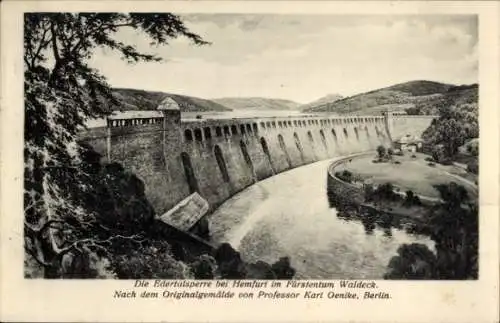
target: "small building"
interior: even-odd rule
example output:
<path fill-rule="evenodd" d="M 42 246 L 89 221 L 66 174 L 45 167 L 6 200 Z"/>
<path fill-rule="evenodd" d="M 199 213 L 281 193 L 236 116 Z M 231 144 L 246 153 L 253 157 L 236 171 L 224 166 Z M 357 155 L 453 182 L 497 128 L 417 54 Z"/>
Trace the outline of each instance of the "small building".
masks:
<path fill-rule="evenodd" d="M 407 112 L 405 111 L 397 110 L 393 110 L 387 109 L 386 111 L 382 111 L 381 115 L 382 114 L 384 116 L 390 115 L 395 116 L 403 115 L 407 115 Z"/>
<path fill-rule="evenodd" d="M 414 136 L 410 136 L 412 135 L 408 134 L 394 141 L 394 149 L 398 149 L 401 151 L 415 152 L 423 150 L 422 149 L 423 141 L 420 137 Z"/>
<path fill-rule="evenodd" d="M 157 110 L 175 110 L 179 111 L 180 109 L 180 108 L 177 102 L 172 98 L 167 96 L 167 97 L 163 99 L 160 103 L 157 108 Z"/>

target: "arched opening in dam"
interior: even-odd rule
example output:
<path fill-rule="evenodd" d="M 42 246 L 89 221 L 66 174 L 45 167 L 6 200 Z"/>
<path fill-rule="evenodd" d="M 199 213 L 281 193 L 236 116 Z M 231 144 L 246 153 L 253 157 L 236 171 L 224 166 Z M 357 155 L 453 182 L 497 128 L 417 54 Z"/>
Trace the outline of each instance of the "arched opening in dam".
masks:
<path fill-rule="evenodd" d="M 301 159 L 302 163 L 306 162 L 305 161 L 303 149 L 299 138 L 297 133 L 295 132 L 293 135 L 295 144 L 297 149 L 299 152 Z"/>
<path fill-rule="evenodd" d="M 190 129 L 186 129 L 184 132 L 184 137 L 185 141 L 189 142 L 193 140 L 193 135 L 191 130 Z"/>
<path fill-rule="evenodd" d="M 202 133 L 201 129 L 197 128 L 194 131 L 194 136 L 196 141 L 201 142 L 203 139 Z"/>
<path fill-rule="evenodd" d="M 222 130 L 220 126 L 218 126 L 215 128 L 216 132 L 216 136 L 218 137 L 222 137 Z"/>
<path fill-rule="evenodd" d="M 337 143 L 338 142 L 337 135 L 335 131 L 336 130 L 332 128 L 332 131 L 331 131 L 335 142 Z"/>
<path fill-rule="evenodd" d="M 256 181 L 255 171 L 254 168 L 253 163 L 247 149 L 247 147 L 243 140 L 240 140 L 240 148 L 244 159 L 246 164 L 250 171 L 252 175 L 254 181 Z"/>
<path fill-rule="evenodd" d="M 274 175 L 275 171 L 274 166 L 272 160 L 268 146 L 266 141 L 264 137 L 261 137 L 260 141 L 264 154 L 265 154 L 272 172 Z"/>
<path fill-rule="evenodd" d="M 205 139 L 208 140 L 212 139 L 211 138 L 211 131 L 210 127 L 205 127 L 204 130 Z"/>
<path fill-rule="evenodd" d="M 214 150 L 214 154 L 222 177 L 224 181 L 225 182 L 229 182 L 230 180 L 225 160 L 222 152 L 219 146 L 215 144 Z"/>
<path fill-rule="evenodd" d="M 199 190 L 198 185 L 198 184 L 192 165 L 191 160 L 189 156 L 186 152 L 182 152 L 180 156 L 181 156 L 181 159 L 186 179 L 186 180 L 188 184 L 190 194 L 191 193 L 197 192 Z"/>
<path fill-rule="evenodd" d="M 311 131 L 308 131 L 307 134 L 310 144 L 313 145 L 314 143 L 314 141 Z"/>
<path fill-rule="evenodd" d="M 278 138 L 279 144 L 281 149 L 285 156 L 288 166 L 288 168 L 292 167 L 292 163 L 290 157 L 288 153 L 287 148 L 282 135 L 280 134 L 279 133 Z"/>
<path fill-rule="evenodd" d="M 325 151 L 329 152 L 328 151 L 328 148 L 326 138 L 324 134 L 324 132 L 325 131 L 321 130 L 319 131 L 320 135 Z"/>
<path fill-rule="evenodd" d="M 308 141 L 309 139 L 310 149 L 314 158 L 314 160 L 317 160 L 318 158 L 316 152 L 315 146 L 314 143 L 314 139 L 312 134 L 311 131 L 308 131 L 307 133 Z M 308 120 L 312 123 L 314 121 L 310 120 Z"/>

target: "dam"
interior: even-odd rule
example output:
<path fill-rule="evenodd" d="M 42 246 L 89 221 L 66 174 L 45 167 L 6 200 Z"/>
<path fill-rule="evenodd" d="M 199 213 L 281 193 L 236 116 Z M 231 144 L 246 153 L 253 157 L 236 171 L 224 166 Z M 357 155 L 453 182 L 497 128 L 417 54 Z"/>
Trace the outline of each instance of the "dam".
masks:
<path fill-rule="evenodd" d="M 102 155 L 105 162 L 118 162 L 144 182 L 146 195 L 158 214 L 164 214 L 189 195 L 196 193 L 208 202 L 208 213 L 212 211 L 233 195 L 257 182 L 287 170 L 330 158 L 373 150 L 379 145 L 389 146 L 393 138 L 406 134 L 421 134 L 436 116 L 408 116 L 389 113 L 378 116 L 299 115 L 255 118 L 199 118 L 183 119 L 179 107 L 173 99 L 167 98 L 159 105 L 158 109 L 134 118 L 108 117 L 105 126 L 90 128 L 81 134 L 80 139 L 92 145 L 96 151 Z"/>

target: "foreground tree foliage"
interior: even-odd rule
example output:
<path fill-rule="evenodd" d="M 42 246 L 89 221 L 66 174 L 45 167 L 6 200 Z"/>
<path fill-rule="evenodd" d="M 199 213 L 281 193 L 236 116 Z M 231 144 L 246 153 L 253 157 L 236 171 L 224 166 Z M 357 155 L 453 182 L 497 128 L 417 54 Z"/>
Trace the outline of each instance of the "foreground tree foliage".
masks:
<path fill-rule="evenodd" d="M 152 45 L 166 45 L 170 39 L 180 36 L 186 37 L 197 45 L 208 44 L 198 36 L 188 31 L 179 17 L 169 13 L 146 14 L 98 13 L 26 13 L 24 20 L 25 159 L 24 185 L 25 223 L 25 249 L 30 258 L 42 266 L 44 277 L 60 277 L 63 259 L 89 254 L 96 254 L 108 250 L 110 245 L 122 240 L 137 242 L 142 239 L 131 229 L 136 223 L 126 224 L 130 222 L 151 219 L 151 208 L 139 195 L 141 182 L 130 177 L 124 180 L 129 186 L 119 188 L 138 198 L 127 205 L 127 197 L 117 197 L 115 185 L 122 185 L 118 179 L 125 175 L 118 165 L 108 165 L 105 170 L 96 168 L 98 163 L 87 163 L 88 150 L 77 143 L 77 134 L 84 126 L 85 120 L 90 117 L 100 117 L 106 114 L 100 103 L 103 99 L 114 100 L 103 76 L 87 64 L 97 47 L 119 52 L 127 62 L 158 61 L 162 59 L 153 54 L 141 53 L 132 45 L 121 42 L 115 36 L 121 28 L 131 28 L 142 33 L 150 39 Z M 117 228 L 108 227 L 110 220 L 119 218 Z M 103 184 L 96 189 L 95 184 L 101 180 Z M 99 202 L 103 195 L 105 202 Z"/>
<path fill-rule="evenodd" d="M 399 255 L 392 258 L 388 266 L 389 270 L 384 277 L 386 279 L 432 279 L 434 274 L 433 273 L 436 261 L 436 256 L 429 249 L 426 245 L 415 243 L 410 244 L 404 244 L 399 247 L 397 253 Z"/>
<path fill-rule="evenodd" d="M 478 111 L 477 103 L 468 103 L 455 106 L 446 105 L 441 107 L 439 112 L 440 118 L 433 121 L 429 128 L 424 132 L 422 137 L 428 147 L 433 147 L 432 152 L 433 156 L 437 162 L 445 161 L 453 158 L 458 153 L 458 148 L 464 144 L 469 140 L 473 138 L 478 138 L 479 134 Z"/>
<path fill-rule="evenodd" d="M 278 261 L 271 265 L 261 261 L 253 264 L 244 262 L 241 257 L 240 253 L 235 250 L 227 243 L 222 243 L 215 252 L 214 257 L 218 267 L 216 274 L 218 278 L 225 279 L 242 279 L 246 278 L 261 279 L 292 279 L 296 272 L 295 270 L 291 265 L 289 257 L 281 257 Z"/>
<path fill-rule="evenodd" d="M 432 253 L 426 246 L 418 244 L 402 245 L 398 251 L 398 256 L 393 257 L 389 264 L 389 270 L 385 277 L 387 279 L 478 279 L 478 208 L 476 202 L 471 202 L 465 188 L 452 182 L 446 185 L 442 184 L 436 186 L 443 202 L 429 210 L 428 233 L 435 244 L 436 254 Z"/>
<path fill-rule="evenodd" d="M 225 278 L 259 278 L 262 271 L 247 272 L 246 268 L 252 266 L 242 261 L 238 253 L 228 245 L 221 246 L 214 254 L 202 254 L 193 258 L 180 242 L 160 229 L 164 224 L 155 219 L 155 212 L 146 197 L 142 181 L 117 163 L 103 164 L 100 156 L 90 147 L 76 140 L 87 118 L 106 116 L 104 100 L 114 101 L 105 78 L 87 64 L 97 47 L 118 51 L 126 61 L 133 63 L 143 61 L 160 61 L 160 56 L 138 52 L 133 45 L 120 42 L 115 36 L 121 28 L 131 28 L 145 34 L 153 45 L 166 45 L 170 39 L 180 36 L 187 37 L 196 45 L 208 44 L 197 35 L 188 31 L 178 16 L 167 13 L 158 14 L 72 13 L 48 13 L 44 14 L 26 14 L 24 19 L 25 117 L 25 171 L 24 176 L 25 230 L 25 276 L 30 277 L 61 278 L 119 278 L 123 279 L 150 278 L 193 278 L 202 279 Z M 295 272 L 283 258 L 272 277 L 288 277 Z M 272 268 L 267 263 L 257 264 L 266 267 Z"/>

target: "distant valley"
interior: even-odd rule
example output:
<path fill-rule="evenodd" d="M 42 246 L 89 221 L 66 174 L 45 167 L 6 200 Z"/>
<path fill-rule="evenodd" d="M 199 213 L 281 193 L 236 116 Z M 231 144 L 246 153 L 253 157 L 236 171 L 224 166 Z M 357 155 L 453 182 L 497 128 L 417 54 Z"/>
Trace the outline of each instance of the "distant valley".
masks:
<path fill-rule="evenodd" d="M 234 110 L 300 110 L 301 104 L 290 100 L 270 98 L 254 97 L 227 97 L 229 98 L 224 98 L 210 99 L 214 102 L 222 105 Z"/>

